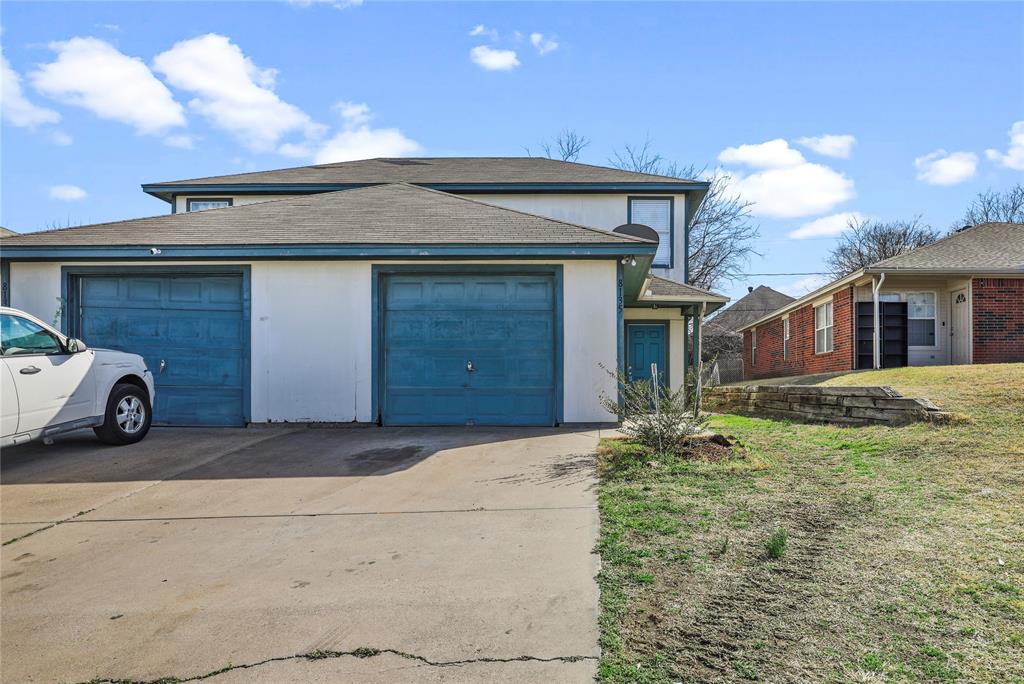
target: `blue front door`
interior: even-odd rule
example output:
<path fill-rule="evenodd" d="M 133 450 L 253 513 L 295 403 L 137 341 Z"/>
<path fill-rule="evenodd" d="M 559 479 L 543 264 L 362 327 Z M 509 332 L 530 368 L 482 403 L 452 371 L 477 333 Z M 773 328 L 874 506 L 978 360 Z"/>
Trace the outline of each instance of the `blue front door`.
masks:
<path fill-rule="evenodd" d="M 657 364 L 660 385 L 667 385 L 666 324 L 627 324 L 627 363 L 629 376 L 633 380 L 648 380 L 652 377 L 651 368 L 652 362 Z"/>
<path fill-rule="evenodd" d="M 245 323 L 242 275 L 138 275 L 84 275 L 79 277 L 80 316 L 76 333 L 88 346 L 111 348 L 142 355 L 154 376 L 156 391 L 152 423 L 159 425 L 197 426 L 239 426 L 245 423 L 244 391 L 248 362 L 248 328 Z"/>
<path fill-rule="evenodd" d="M 384 280 L 382 418 L 386 425 L 553 425 L 555 421 L 555 289 L 552 275 L 430 275 L 410 273 L 390 275 Z"/>

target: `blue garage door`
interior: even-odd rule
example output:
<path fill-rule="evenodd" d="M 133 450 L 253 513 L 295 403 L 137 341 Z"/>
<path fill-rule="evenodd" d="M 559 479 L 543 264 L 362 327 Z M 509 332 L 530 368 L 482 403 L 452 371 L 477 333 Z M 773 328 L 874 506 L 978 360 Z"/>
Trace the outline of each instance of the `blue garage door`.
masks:
<path fill-rule="evenodd" d="M 89 346 L 111 348 L 142 355 L 154 376 L 156 389 L 153 424 L 187 426 L 237 426 L 245 423 L 244 397 L 245 377 L 248 367 L 248 345 L 241 275 L 134 275 L 98 276 L 88 275 L 79 278 L 80 318 L 77 333 Z"/>
<path fill-rule="evenodd" d="M 555 286 L 551 275 L 408 275 L 389 275 L 384 284 L 384 349 L 383 420 L 388 425 L 553 425 L 555 421 Z"/>

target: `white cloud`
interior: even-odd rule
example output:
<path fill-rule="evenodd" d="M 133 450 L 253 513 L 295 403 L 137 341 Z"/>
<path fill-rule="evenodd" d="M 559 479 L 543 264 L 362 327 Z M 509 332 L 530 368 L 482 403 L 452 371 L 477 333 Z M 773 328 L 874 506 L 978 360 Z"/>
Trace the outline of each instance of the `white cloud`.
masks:
<path fill-rule="evenodd" d="M 197 94 L 188 107 L 210 119 L 214 125 L 235 135 L 241 143 L 256 151 L 272 150 L 283 135 L 294 131 L 302 132 L 308 139 L 322 136 L 325 127 L 316 123 L 301 109 L 280 99 L 274 91 L 277 70 L 259 68 L 242 51 L 225 36 L 212 33 L 177 43 L 170 49 L 156 56 L 154 66 L 173 86 Z"/>
<path fill-rule="evenodd" d="M 479 36 L 487 36 L 492 42 L 496 42 L 499 38 L 498 30 L 492 28 L 488 29 L 484 24 L 478 24 L 467 34 L 474 37 Z"/>
<path fill-rule="evenodd" d="M 745 144 L 735 147 L 726 148 L 718 156 L 719 161 L 729 164 L 741 164 L 758 168 L 779 168 L 795 166 L 805 162 L 803 155 L 798 151 L 790 147 L 785 139 L 775 139 L 763 143 L 755 144 Z"/>
<path fill-rule="evenodd" d="M 87 192 L 83 189 L 74 185 L 58 185 L 49 187 L 49 198 L 62 201 L 75 201 L 83 199 L 87 197 Z"/>
<path fill-rule="evenodd" d="M 917 178 L 931 185 L 949 186 L 960 183 L 974 176 L 977 168 L 978 158 L 974 153 L 966 152 L 958 152 L 948 153 L 942 148 L 929 154 L 915 159 L 914 164 L 918 171 Z"/>
<path fill-rule="evenodd" d="M 55 111 L 31 103 L 25 96 L 21 87 L 21 79 L 19 74 L 15 72 L 5 57 L 0 52 L 0 108 L 4 120 L 15 126 L 33 128 L 39 124 L 56 123 L 60 120 L 60 115 Z"/>
<path fill-rule="evenodd" d="M 186 125 L 183 109 L 174 99 L 170 91 L 158 80 L 141 60 L 123 54 L 107 42 L 91 37 L 77 37 L 64 42 L 51 43 L 49 47 L 58 53 L 56 61 L 41 66 L 29 75 L 33 85 L 41 93 L 67 103 L 87 109 L 102 118 L 121 122 L 132 126 L 141 134 L 158 134 L 171 127 Z"/>
<path fill-rule="evenodd" d="M 849 158 L 856 140 L 853 135 L 839 135 L 828 134 L 820 136 L 802 137 L 795 140 L 796 143 L 824 156 L 840 158 Z"/>
<path fill-rule="evenodd" d="M 559 45 L 556 41 L 538 32 L 530 33 L 530 42 L 541 56 L 558 49 Z"/>
<path fill-rule="evenodd" d="M 60 130 L 56 130 L 51 133 L 50 138 L 55 145 L 66 146 L 73 144 L 73 138 L 65 132 Z"/>
<path fill-rule="evenodd" d="M 850 220 L 859 221 L 863 219 L 863 215 L 858 212 L 844 212 L 822 217 L 803 224 L 798 228 L 789 233 L 788 237 L 792 239 L 803 239 L 819 237 L 828 237 L 838 235 L 848 228 Z"/>
<path fill-rule="evenodd" d="M 520 63 L 514 50 L 496 49 L 483 45 L 471 48 L 470 55 L 472 61 L 484 69 L 489 71 L 498 70 L 510 70 L 518 67 Z"/>
<path fill-rule="evenodd" d="M 808 276 L 778 288 L 781 292 L 797 298 L 810 293 L 822 287 L 831 281 L 828 277 L 820 275 Z"/>
<path fill-rule="evenodd" d="M 315 156 L 315 161 L 319 164 L 379 157 L 401 157 L 417 152 L 422 148 L 417 142 L 407 137 L 398 128 L 374 129 L 363 125 L 341 131 L 325 143 Z"/>
<path fill-rule="evenodd" d="M 340 101 L 334 105 L 334 109 L 339 112 L 346 124 L 353 126 L 363 124 L 369 121 L 370 117 L 370 109 L 368 105 L 364 103 L 356 103 L 345 101 Z"/>
<path fill-rule="evenodd" d="M 727 171 L 730 191 L 738 193 L 744 201 L 753 202 L 751 214 L 779 218 L 795 218 L 824 213 L 855 196 L 853 180 L 825 165 L 808 162 L 799 151 L 792 149 L 785 140 L 777 139 L 758 144 L 748 144 L 728 148 L 719 153 L 718 160 L 728 164 L 741 164 L 759 169 L 751 173 Z"/>
<path fill-rule="evenodd" d="M 183 149 L 194 149 L 194 140 L 192 136 L 188 135 L 173 135 L 165 138 L 163 141 L 167 146 Z"/>
<path fill-rule="evenodd" d="M 1009 132 L 1010 141 L 1008 151 L 1004 154 L 994 149 L 988 149 L 985 153 L 988 159 L 1004 167 L 1011 169 L 1024 171 L 1024 121 L 1017 121 L 1012 126 Z"/>
<path fill-rule="evenodd" d="M 373 128 L 368 124 L 372 117 L 369 106 L 364 103 L 339 101 L 334 108 L 342 118 L 342 129 L 324 143 L 318 147 L 308 142 L 301 144 L 285 144 L 279 147 L 278 152 L 286 156 L 304 158 L 313 157 L 316 163 L 329 163 L 379 157 L 397 157 L 406 156 L 421 150 L 421 146 L 397 128 Z"/>

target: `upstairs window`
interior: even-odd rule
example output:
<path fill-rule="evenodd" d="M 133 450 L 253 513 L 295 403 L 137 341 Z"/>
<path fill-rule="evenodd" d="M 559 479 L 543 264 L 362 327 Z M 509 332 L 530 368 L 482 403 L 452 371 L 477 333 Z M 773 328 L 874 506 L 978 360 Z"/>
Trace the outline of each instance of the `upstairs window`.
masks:
<path fill-rule="evenodd" d="M 203 198 L 199 199 L 187 199 L 187 211 L 190 212 L 229 207 L 233 205 L 233 200 L 230 198 Z"/>
<path fill-rule="evenodd" d="M 815 353 L 824 353 L 833 351 L 833 306 L 832 302 L 828 302 L 821 305 L 814 307 L 815 331 Z"/>
<path fill-rule="evenodd" d="M 630 198 L 627 222 L 641 224 L 650 227 L 658 233 L 659 239 L 658 248 L 652 266 L 660 268 L 671 268 L 673 264 L 672 234 L 673 210 L 673 198 Z"/>

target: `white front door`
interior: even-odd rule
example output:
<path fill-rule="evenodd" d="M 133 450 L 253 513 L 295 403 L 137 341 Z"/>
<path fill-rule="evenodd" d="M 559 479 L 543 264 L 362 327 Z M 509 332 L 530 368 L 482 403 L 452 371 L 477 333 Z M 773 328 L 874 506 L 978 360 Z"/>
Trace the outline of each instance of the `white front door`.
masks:
<path fill-rule="evenodd" d="M 968 293 L 967 288 L 951 291 L 951 364 L 967 364 L 971 362 L 970 355 L 970 342 L 971 330 Z"/>

